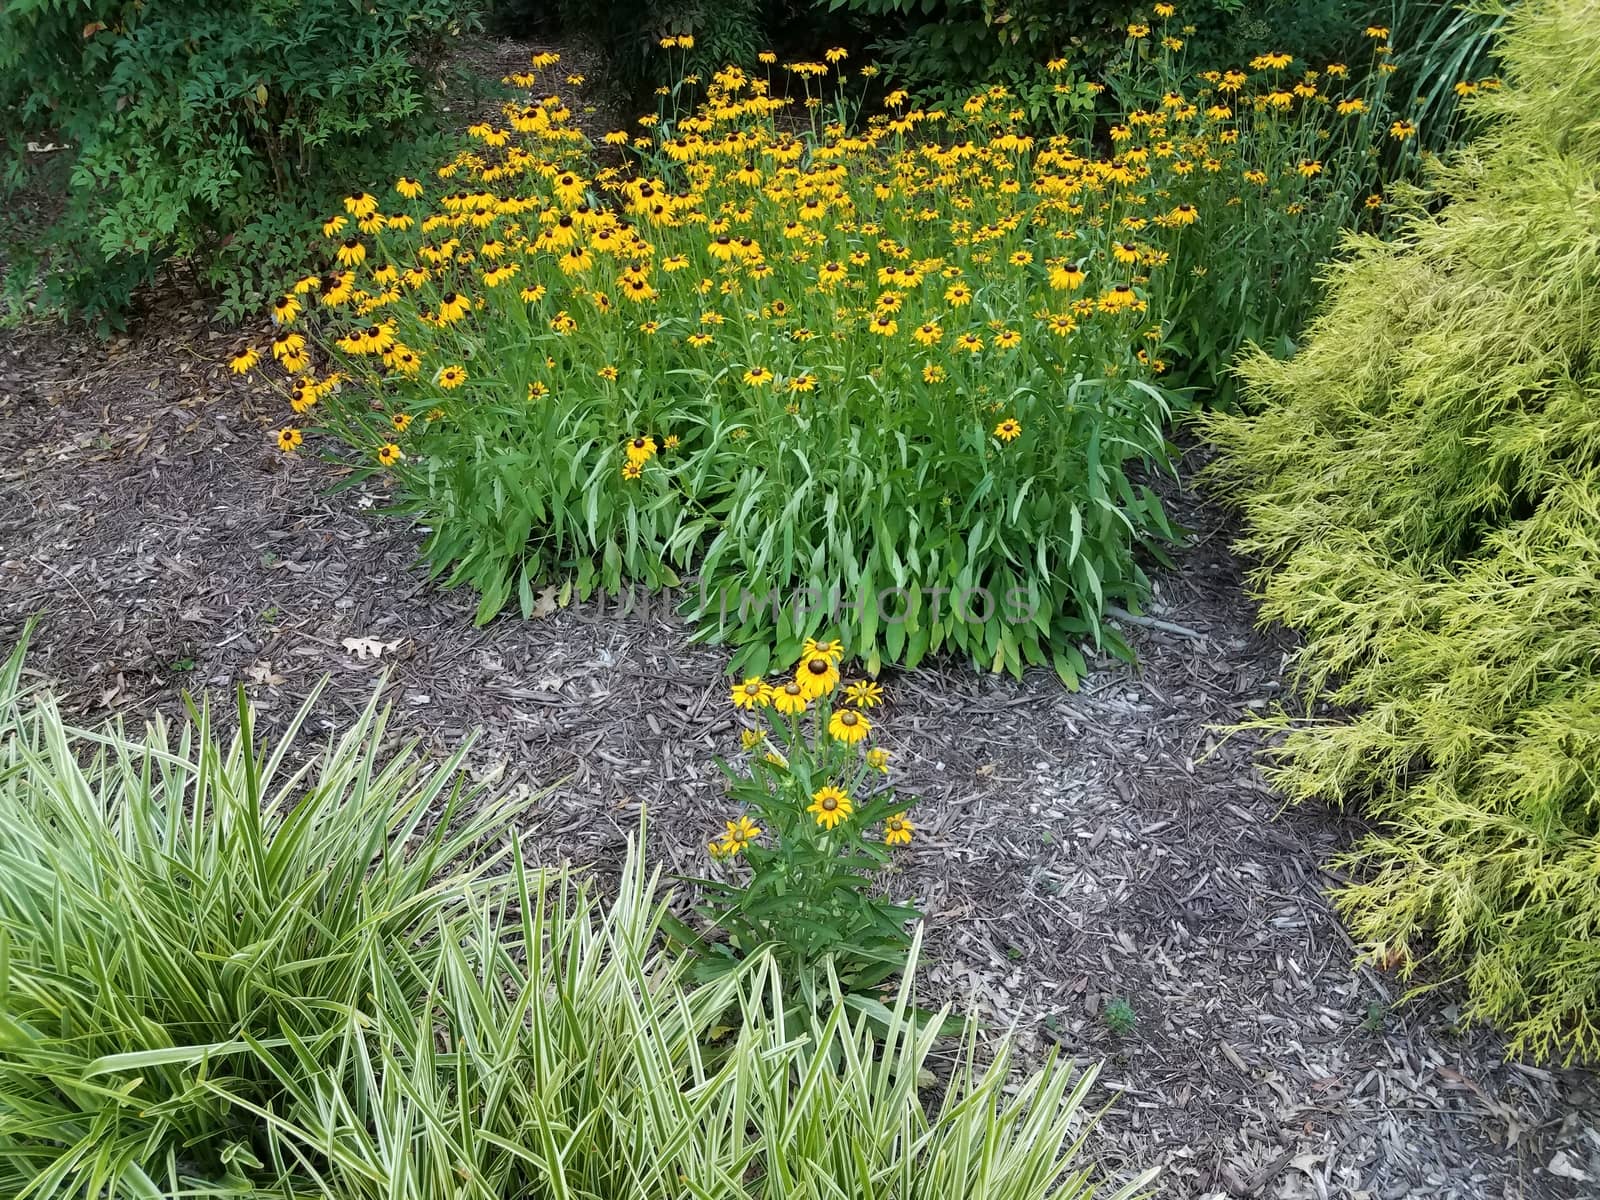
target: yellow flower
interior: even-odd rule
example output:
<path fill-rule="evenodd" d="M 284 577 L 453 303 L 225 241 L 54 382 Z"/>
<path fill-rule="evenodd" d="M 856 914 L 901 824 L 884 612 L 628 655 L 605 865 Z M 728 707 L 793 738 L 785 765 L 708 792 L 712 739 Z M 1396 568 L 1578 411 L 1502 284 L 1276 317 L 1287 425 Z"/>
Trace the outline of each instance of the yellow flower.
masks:
<path fill-rule="evenodd" d="M 974 355 L 981 351 L 984 347 L 984 342 L 976 333 L 966 332 L 956 339 L 955 347 Z"/>
<path fill-rule="evenodd" d="M 1022 425 L 1014 418 L 1007 418 L 998 423 L 994 430 L 994 435 L 1004 442 L 1009 443 L 1021 435 Z"/>
<path fill-rule="evenodd" d="M 438 319 L 441 324 L 453 323 L 464 317 L 471 307 L 470 299 L 455 292 L 448 292 L 441 297 L 438 313 Z"/>
<path fill-rule="evenodd" d="M 848 702 L 862 708 L 870 708 L 882 703 L 884 693 L 881 685 L 871 680 L 852 683 L 845 689 L 845 697 Z"/>
<path fill-rule="evenodd" d="M 1416 127 L 1410 120 L 1397 120 L 1391 124 L 1389 131 L 1391 136 L 1397 140 L 1404 141 L 1414 136 L 1416 132 Z"/>
<path fill-rule="evenodd" d="M 805 712 L 808 703 L 803 689 L 797 680 L 790 680 L 771 690 L 771 704 L 778 711 L 786 715 L 795 715 Z"/>
<path fill-rule="evenodd" d="M 884 841 L 889 846 L 906 845 L 910 843 L 914 827 L 907 817 L 904 811 L 891 815 L 885 822 Z"/>
<path fill-rule="evenodd" d="M 807 701 L 816 699 L 831 692 L 840 682 L 840 673 L 834 660 L 825 654 L 808 654 L 803 656 L 797 667 L 795 677 Z"/>
<path fill-rule="evenodd" d="M 935 345 L 942 338 L 943 330 L 936 322 L 930 321 L 919 326 L 912 331 L 912 337 L 918 343 L 925 346 Z"/>
<path fill-rule="evenodd" d="M 385 442 L 378 448 L 377 455 L 379 462 L 386 467 L 392 466 L 404 459 L 405 455 L 399 446 L 391 442 Z"/>
<path fill-rule="evenodd" d="M 764 387 L 772 381 L 774 374 L 769 368 L 762 366 L 758 366 L 748 369 L 743 376 L 743 381 L 748 385 L 754 387 Z"/>
<path fill-rule="evenodd" d="M 875 747 L 868 750 L 865 756 L 866 764 L 871 768 L 887 774 L 890 756 L 888 751 L 880 747 Z"/>
<path fill-rule="evenodd" d="M 618 376 L 618 371 L 616 367 L 608 364 L 598 369 L 597 374 L 600 378 L 609 382 L 613 382 L 617 380 Z"/>
<path fill-rule="evenodd" d="M 391 424 L 396 431 L 402 433 L 406 431 L 414 420 L 412 414 L 401 412 L 393 415 L 391 419 Z"/>
<path fill-rule="evenodd" d="M 742 815 L 735 821 L 725 822 L 726 833 L 723 844 L 727 852 L 733 854 L 739 853 L 761 835 L 763 831 L 751 821 L 747 815 Z"/>
<path fill-rule="evenodd" d="M 1293 62 L 1293 56 L 1289 54 L 1280 52 L 1272 52 L 1256 56 L 1249 64 L 1252 70 L 1279 69 L 1288 67 Z"/>
<path fill-rule="evenodd" d="M 651 435 L 639 435 L 630 440 L 627 444 L 625 450 L 628 461 L 641 465 L 655 455 L 657 451 L 657 443 Z"/>
<path fill-rule="evenodd" d="M 336 253 L 337 260 L 341 265 L 350 266 L 357 266 L 364 262 L 366 257 L 366 249 L 364 245 L 358 238 L 351 237 L 344 240 L 340 245 Z"/>
<path fill-rule="evenodd" d="M 765 707 L 772 703 L 773 691 L 759 676 L 751 676 L 733 688 L 731 694 L 731 701 L 736 708 L 749 710 L 759 707 Z"/>
<path fill-rule="evenodd" d="M 459 387 L 467 380 L 468 376 L 464 368 L 458 365 L 442 367 L 435 377 L 435 382 L 442 390 L 453 390 Z"/>
<path fill-rule="evenodd" d="M 828 728 L 829 735 L 836 740 L 846 744 L 853 745 L 864 739 L 870 731 L 871 725 L 865 716 L 852 709 L 841 709 L 833 713 L 829 719 Z"/>
<path fill-rule="evenodd" d="M 820 789 L 813 794 L 813 803 L 806 809 L 815 815 L 817 824 L 830 831 L 853 813 L 853 803 L 848 795 L 836 787 L 829 785 Z"/>
<path fill-rule="evenodd" d="M 1374 39 L 1387 39 L 1390 34 L 1390 28 L 1386 26 L 1369 25 L 1365 30 L 1365 36 Z"/>
<path fill-rule="evenodd" d="M 643 471 L 643 464 L 635 461 L 628 461 L 621 466 L 621 474 L 624 480 L 635 481 L 641 478 Z"/>
<path fill-rule="evenodd" d="M 406 199 L 416 199 L 422 194 L 423 190 L 422 184 L 417 180 L 403 176 L 396 181 L 395 190 Z"/>
<path fill-rule="evenodd" d="M 253 347 L 246 346 L 234 354 L 229 362 L 230 371 L 235 374 L 245 374 L 259 364 L 260 360 L 259 352 Z"/>
<path fill-rule="evenodd" d="M 291 453 L 298 449 L 303 442 L 303 434 L 299 429 L 292 427 L 284 427 L 277 432 L 277 444 L 279 449 L 286 453 Z"/>

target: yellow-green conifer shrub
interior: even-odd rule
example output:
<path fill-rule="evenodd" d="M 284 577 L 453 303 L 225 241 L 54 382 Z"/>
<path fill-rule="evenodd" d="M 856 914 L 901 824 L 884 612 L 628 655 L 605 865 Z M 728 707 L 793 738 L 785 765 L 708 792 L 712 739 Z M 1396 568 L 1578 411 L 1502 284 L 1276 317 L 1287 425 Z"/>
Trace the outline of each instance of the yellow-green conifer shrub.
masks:
<path fill-rule="evenodd" d="M 1486 132 L 1439 174 L 1438 203 L 1417 211 L 1394 240 L 1355 239 L 1300 353 L 1286 363 L 1255 353 L 1241 365 L 1250 406 L 1207 422 L 1223 453 L 1214 474 L 1246 514 L 1243 549 L 1256 556 L 1263 616 L 1301 631 L 1300 683 L 1353 715 L 1304 722 L 1286 719 L 1268 766 L 1289 798 L 1364 802 L 1377 830 L 1345 857 L 1353 880 L 1337 898 L 1343 914 L 1378 957 L 1467 988 L 1470 1015 L 1506 1029 L 1513 1051 L 1585 1059 L 1600 1050 L 1600 195 L 1600 0 L 1534 0 L 1519 7 L 1500 42 L 1504 85 L 1476 99 Z"/>

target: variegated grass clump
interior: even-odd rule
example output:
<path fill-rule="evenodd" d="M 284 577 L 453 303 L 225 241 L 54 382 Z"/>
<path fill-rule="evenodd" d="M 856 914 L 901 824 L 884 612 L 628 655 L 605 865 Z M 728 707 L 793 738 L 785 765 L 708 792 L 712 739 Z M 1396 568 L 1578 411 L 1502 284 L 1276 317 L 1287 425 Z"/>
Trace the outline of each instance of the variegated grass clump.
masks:
<path fill-rule="evenodd" d="M 1600 611 L 1600 127 L 1600 5 L 1591 0 L 1543 0 L 1518 7 L 1500 43 L 1506 86 L 1473 98 L 1486 131 L 1437 176 L 1437 205 L 1418 209 L 1390 243 L 1356 237 L 1350 259 L 1332 269 L 1330 300 L 1299 354 L 1286 363 L 1255 353 L 1241 364 L 1251 403 L 1246 414 L 1213 414 L 1207 426 L 1224 453 L 1214 472 L 1246 513 L 1245 551 L 1257 557 L 1264 618 L 1283 622 L 1305 635 L 1297 663 L 1305 692 L 1355 712 L 1333 720 L 1271 722 L 1286 734 L 1271 756 L 1271 776 L 1290 798 L 1364 802 L 1378 827 L 1344 859 L 1355 880 L 1339 894 L 1340 909 L 1379 959 L 1467 987 L 1469 1015 L 1508 1030 L 1513 1051 L 1578 1059 L 1600 1051 Z"/>
<path fill-rule="evenodd" d="M 970 1020 L 957 1041 L 913 1013 L 909 979 L 893 999 L 788 996 L 772 955 L 756 954 L 710 983 L 696 983 L 661 933 L 668 902 L 631 846 L 614 897 L 603 900 L 565 872 L 529 870 L 510 831 L 518 810 L 465 792 L 454 759 L 430 767 L 409 747 L 381 757 L 385 716 L 372 705 L 324 753 L 305 762 L 294 741 L 308 708 L 272 748 L 257 746 L 243 702 L 236 737 L 222 738 L 204 708 L 178 726 L 155 722 L 142 736 L 71 728 L 48 699 L 21 695 L 21 651 L 0 667 L 0 1196 L 160 1200 L 224 1194 L 249 1200 L 503 1200 L 526 1197 L 1020 1199 L 1129 1198 L 1148 1180 L 1097 1192 L 1077 1163 L 1092 1078 L 1050 1059 L 1029 1075 L 1014 1069 L 1009 1040 L 988 1038 Z"/>

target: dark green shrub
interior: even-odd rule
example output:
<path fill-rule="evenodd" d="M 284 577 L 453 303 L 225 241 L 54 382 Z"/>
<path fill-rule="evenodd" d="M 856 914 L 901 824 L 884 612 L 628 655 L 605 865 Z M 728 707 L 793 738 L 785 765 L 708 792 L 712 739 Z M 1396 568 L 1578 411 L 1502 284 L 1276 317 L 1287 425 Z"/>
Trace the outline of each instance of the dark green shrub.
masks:
<path fill-rule="evenodd" d="M 434 107 L 436 70 L 445 44 L 472 18 L 472 8 L 449 0 L 220 0 L 66 3 L 59 0 L 20 0 L 0 8 L 0 106 L 10 130 L 6 185 L 16 191 L 29 183 L 27 141 L 48 139 L 74 148 L 66 199 L 53 233 L 27 237 L 34 249 L 13 247 L 8 291 L 48 305 L 100 314 L 122 307 L 132 286 L 173 255 L 195 254 L 207 279 L 250 293 L 254 283 L 293 260 L 311 216 L 348 181 L 386 171 L 399 145 L 425 126 Z"/>
<path fill-rule="evenodd" d="M 1307 61 L 1336 57 L 1334 49 L 1349 41 L 1356 6 L 1344 0 L 1313 0 L 1309 3 L 1289 3 L 1284 0 L 1190 0 L 1175 4 L 1171 18 L 1162 17 L 1149 0 L 1026 0 L 1002 5 L 994 0 L 815 0 L 817 7 L 852 14 L 875 52 L 898 80 L 936 94 L 962 95 L 977 83 L 1004 82 L 1031 104 L 1030 119 L 1053 119 L 1056 125 L 1079 105 L 1048 101 L 1060 77 L 1045 73 L 1043 63 L 1064 56 L 1077 78 L 1100 79 L 1108 63 L 1123 51 L 1129 24 L 1171 25 L 1172 35 L 1185 41 L 1190 65 L 1237 65 L 1268 49 L 1291 49 Z"/>
<path fill-rule="evenodd" d="M 1258 557 L 1264 617 L 1301 630 L 1300 673 L 1307 697 L 1325 697 L 1355 716 L 1273 723 L 1285 733 L 1270 759 L 1273 779 L 1290 798 L 1364 803 L 1378 828 L 1343 860 L 1355 879 L 1338 896 L 1341 909 L 1377 958 L 1467 985 L 1468 1015 L 1506 1028 L 1514 1051 L 1591 1058 L 1600 1045 L 1600 641 L 1600 322 L 1593 299 L 1600 289 L 1600 2 L 1544 0 L 1519 7 L 1500 39 L 1506 86 L 1479 91 L 1469 110 L 1485 131 L 1438 178 L 1438 193 L 1387 242 L 1356 238 L 1351 259 L 1333 270 L 1330 302 L 1291 361 L 1253 355 L 1241 368 L 1254 413 L 1209 418 L 1223 455 L 1217 470 L 1247 516 L 1242 549 Z"/>

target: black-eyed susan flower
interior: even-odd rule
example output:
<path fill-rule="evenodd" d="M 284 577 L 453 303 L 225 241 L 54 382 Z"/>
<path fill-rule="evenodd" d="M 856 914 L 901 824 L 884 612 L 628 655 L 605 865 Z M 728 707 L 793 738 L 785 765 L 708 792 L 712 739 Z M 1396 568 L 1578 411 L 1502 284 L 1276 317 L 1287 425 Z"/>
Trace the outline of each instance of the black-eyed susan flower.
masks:
<path fill-rule="evenodd" d="M 453 390 L 463 385 L 468 380 L 468 374 L 462 365 L 450 365 L 441 368 L 435 375 L 435 384 L 443 390 Z"/>
<path fill-rule="evenodd" d="M 377 451 L 377 460 L 385 467 L 390 467 L 402 461 L 405 457 L 404 453 L 398 445 L 392 442 L 384 442 Z"/>
<path fill-rule="evenodd" d="M 728 853 L 735 854 L 741 852 L 763 833 L 762 829 L 754 824 L 747 815 L 741 815 L 736 821 L 725 822 L 724 846 L 728 848 Z"/>
<path fill-rule="evenodd" d="M 882 703 L 884 693 L 882 687 L 874 681 L 867 680 L 851 683 L 845 690 L 845 697 L 848 702 L 860 708 L 870 708 Z"/>
<path fill-rule="evenodd" d="M 278 431 L 276 440 L 279 449 L 286 453 L 293 453 L 303 444 L 303 434 L 298 428 L 290 427 L 283 427 Z"/>
<path fill-rule="evenodd" d="M 837 710 L 829 717 L 828 732 L 831 737 L 842 743 L 853 745 L 864 739 L 870 731 L 871 725 L 865 716 L 856 710 L 846 708 Z"/>
<path fill-rule="evenodd" d="M 1006 418 L 997 424 L 993 431 L 995 436 L 1003 442 L 1009 443 L 1019 437 L 1022 431 L 1022 425 L 1014 418 Z"/>
<path fill-rule="evenodd" d="M 993 343 L 996 348 L 1002 350 L 1011 350 L 1020 344 L 1022 339 L 1020 332 L 1012 329 L 1003 329 L 996 333 Z"/>
<path fill-rule="evenodd" d="M 853 811 L 853 802 L 845 792 L 829 784 L 813 793 L 812 802 L 806 810 L 813 813 L 818 825 L 829 831 L 850 816 Z"/>
<path fill-rule="evenodd" d="M 643 473 L 643 463 L 629 460 L 621 465 L 621 475 L 623 479 L 630 482 L 639 480 Z"/>
<path fill-rule="evenodd" d="M 906 813 L 902 811 L 892 815 L 885 820 L 884 831 L 884 843 L 891 846 L 901 846 L 910 844 L 914 828 L 913 824 L 907 819 Z"/>
<path fill-rule="evenodd" d="M 391 420 L 391 424 L 397 433 L 404 433 L 410 426 L 413 422 L 413 418 L 412 414 L 404 412 L 392 414 Z"/>
<path fill-rule="evenodd" d="M 758 676 L 752 676 L 732 688 L 731 701 L 736 708 L 752 710 L 758 707 L 767 707 L 772 701 L 772 690 L 768 684 Z"/>
<path fill-rule="evenodd" d="M 341 265 L 355 267 L 365 262 L 367 254 L 365 245 L 360 239 L 352 236 L 341 242 L 336 252 L 337 260 Z"/>
<path fill-rule="evenodd" d="M 253 346 L 246 346 L 237 351 L 229 360 L 229 368 L 232 373 L 241 375 L 247 373 L 258 365 L 261 360 L 259 352 Z"/>
<path fill-rule="evenodd" d="M 1408 120 L 1401 119 L 1393 122 L 1389 128 L 1390 137 L 1403 142 L 1415 136 L 1417 130 L 1415 124 Z"/>
<path fill-rule="evenodd" d="M 943 336 L 943 329 L 937 322 L 929 321 L 913 329 L 911 337 L 919 344 L 925 346 L 931 346 L 937 344 Z"/>
<path fill-rule="evenodd" d="M 652 435 L 639 435 L 629 440 L 625 447 L 626 458 L 631 462 L 643 464 L 657 453 L 657 444 Z"/>
<path fill-rule="evenodd" d="M 786 715 L 797 715 L 804 712 L 808 706 L 808 701 L 803 688 L 797 680 L 791 679 L 772 688 L 771 703 L 773 708 Z"/>
<path fill-rule="evenodd" d="M 809 654 L 803 656 L 796 669 L 795 676 L 807 700 L 814 700 L 832 691 L 839 684 L 840 674 L 835 660 L 824 654 Z"/>
<path fill-rule="evenodd" d="M 772 382 L 774 374 L 770 368 L 760 365 L 749 368 L 743 375 L 743 382 L 752 387 L 764 387 Z"/>
<path fill-rule="evenodd" d="M 442 324 L 454 323 L 464 317 L 471 310 L 471 302 L 469 298 L 463 295 L 452 291 L 446 293 L 441 297 L 437 314 L 438 321 Z"/>
<path fill-rule="evenodd" d="M 969 331 L 959 336 L 954 343 L 954 348 L 965 352 L 974 355 L 983 350 L 985 344 L 983 338 L 974 332 Z"/>
<path fill-rule="evenodd" d="M 668 434 L 663 440 L 662 446 L 664 450 L 669 451 L 676 449 L 680 444 L 680 439 L 678 434 Z"/>

